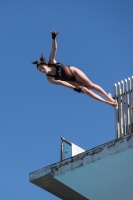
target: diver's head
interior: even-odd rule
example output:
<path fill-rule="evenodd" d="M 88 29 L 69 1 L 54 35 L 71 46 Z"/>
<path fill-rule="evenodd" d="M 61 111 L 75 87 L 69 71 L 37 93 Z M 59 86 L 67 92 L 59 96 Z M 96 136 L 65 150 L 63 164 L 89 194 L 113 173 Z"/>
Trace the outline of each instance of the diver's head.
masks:
<path fill-rule="evenodd" d="M 41 72 L 43 73 L 47 73 L 48 71 L 48 65 L 45 58 L 43 57 L 43 53 L 40 57 L 40 59 L 41 60 L 32 62 L 32 64 L 36 64 L 37 69 Z"/>

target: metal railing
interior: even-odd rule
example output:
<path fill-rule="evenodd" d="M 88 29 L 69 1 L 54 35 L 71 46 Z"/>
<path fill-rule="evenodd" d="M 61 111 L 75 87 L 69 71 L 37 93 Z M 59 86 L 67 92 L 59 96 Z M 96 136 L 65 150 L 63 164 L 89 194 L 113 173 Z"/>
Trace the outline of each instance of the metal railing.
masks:
<path fill-rule="evenodd" d="M 114 99 L 116 99 L 118 103 L 118 105 L 115 109 L 115 130 L 116 138 L 119 138 L 129 134 L 133 133 L 133 76 L 130 78 L 126 79 L 123 81 L 114 84 Z"/>
<path fill-rule="evenodd" d="M 74 156 L 84 152 L 85 150 L 71 142 L 70 142 L 64 138 L 61 138 L 62 142 L 61 140 L 61 161 L 63 161 L 63 160 Z"/>
<path fill-rule="evenodd" d="M 61 161 L 72 156 L 72 143 L 65 139 L 66 138 L 61 138 L 61 158 L 60 159 Z"/>

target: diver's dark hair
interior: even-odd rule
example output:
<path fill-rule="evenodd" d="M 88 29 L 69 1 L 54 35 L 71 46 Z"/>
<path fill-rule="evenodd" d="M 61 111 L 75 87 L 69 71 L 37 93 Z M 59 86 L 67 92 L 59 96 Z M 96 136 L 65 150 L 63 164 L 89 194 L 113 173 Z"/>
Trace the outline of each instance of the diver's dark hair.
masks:
<path fill-rule="evenodd" d="M 40 57 L 40 59 L 41 60 L 32 62 L 32 64 L 36 64 L 37 65 L 37 69 L 40 64 L 44 64 L 47 65 L 46 59 L 43 57 L 43 53 Z"/>

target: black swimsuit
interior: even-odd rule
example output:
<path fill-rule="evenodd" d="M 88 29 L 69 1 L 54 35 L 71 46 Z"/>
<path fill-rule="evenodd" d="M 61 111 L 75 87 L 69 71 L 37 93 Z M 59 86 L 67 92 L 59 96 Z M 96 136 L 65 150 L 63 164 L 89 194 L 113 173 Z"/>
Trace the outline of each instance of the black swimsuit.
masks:
<path fill-rule="evenodd" d="M 76 81 L 76 80 L 75 76 L 74 76 L 72 71 L 71 71 L 70 67 L 62 64 L 58 62 L 54 64 L 48 64 L 48 66 L 54 66 L 56 69 L 56 74 L 54 75 L 49 74 L 51 73 L 45 75 L 50 76 L 51 76 L 55 78 L 55 80 L 70 81 Z"/>

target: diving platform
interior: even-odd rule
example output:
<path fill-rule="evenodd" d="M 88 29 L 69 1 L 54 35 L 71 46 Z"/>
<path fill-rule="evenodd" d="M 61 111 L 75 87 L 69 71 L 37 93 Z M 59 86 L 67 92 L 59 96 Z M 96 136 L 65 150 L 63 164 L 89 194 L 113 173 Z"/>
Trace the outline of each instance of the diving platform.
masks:
<path fill-rule="evenodd" d="M 133 165 L 133 133 L 114 140 L 89 150 L 83 152 L 79 154 L 69 158 L 62 160 L 59 162 L 35 171 L 29 174 L 29 181 L 34 184 L 43 189 L 53 194 L 61 199 L 66 200 L 107 200 L 105 199 L 116 200 L 120 199 L 123 200 L 129 200 L 133 199 L 133 175 L 132 171 Z"/>

